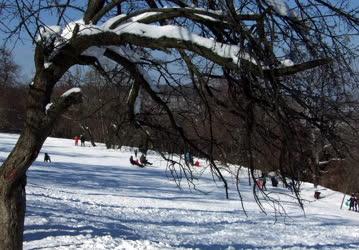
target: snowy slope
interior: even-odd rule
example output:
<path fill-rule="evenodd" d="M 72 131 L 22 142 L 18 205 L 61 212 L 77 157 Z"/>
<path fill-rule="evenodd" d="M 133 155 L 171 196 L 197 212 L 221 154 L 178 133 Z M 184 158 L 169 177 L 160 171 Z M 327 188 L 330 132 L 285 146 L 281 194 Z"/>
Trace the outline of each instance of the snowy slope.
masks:
<path fill-rule="evenodd" d="M 284 201 L 287 216 L 281 216 L 272 209 L 270 204 L 265 205 L 267 214 L 262 213 L 254 201 L 245 173 L 240 183 L 248 218 L 244 214 L 233 185 L 230 190 L 230 200 L 224 200 L 225 194 L 221 183 L 213 184 L 211 176 L 202 168 L 193 169 L 202 178 L 195 184 L 203 193 L 188 189 L 186 182 L 182 182 L 182 190 L 178 189 L 175 183 L 166 177 L 166 163 L 155 155 L 149 155 L 148 160 L 154 162 L 154 166 L 143 169 L 131 166 L 128 161 L 131 152 L 127 150 L 107 150 L 101 145 L 95 148 L 89 147 L 75 147 L 72 140 L 49 138 L 45 143 L 41 153 L 28 172 L 27 199 L 27 209 L 25 225 L 24 249 L 183 249 L 187 248 L 214 249 L 359 249 L 359 213 L 339 209 L 343 195 L 325 188 L 320 189 L 325 198 L 314 202 L 312 185 L 304 183 L 302 197 L 307 200 L 305 214 L 289 196 L 290 192 L 283 188 L 272 188 L 268 184 L 268 192 L 280 191 L 286 195 L 271 194 Z M 0 134 L 0 162 L 4 159 L 16 142 L 17 136 L 9 134 Z M 42 162 L 44 152 L 49 152 L 53 162 L 46 164 Z"/>

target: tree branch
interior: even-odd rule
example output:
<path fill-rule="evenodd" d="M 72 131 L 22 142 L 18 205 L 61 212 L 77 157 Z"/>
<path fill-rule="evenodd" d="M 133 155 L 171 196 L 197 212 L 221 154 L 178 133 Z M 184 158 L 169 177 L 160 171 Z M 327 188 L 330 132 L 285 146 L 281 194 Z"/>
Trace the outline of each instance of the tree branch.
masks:
<path fill-rule="evenodd" d="M 84 19 L 85 24 L 89 24 L 92 19 L 96 14 L 100 12 L 100 11 L 103 7 L 105 3 L 105 0 L 88 0 L 88 5 L 83 19 Z"/>

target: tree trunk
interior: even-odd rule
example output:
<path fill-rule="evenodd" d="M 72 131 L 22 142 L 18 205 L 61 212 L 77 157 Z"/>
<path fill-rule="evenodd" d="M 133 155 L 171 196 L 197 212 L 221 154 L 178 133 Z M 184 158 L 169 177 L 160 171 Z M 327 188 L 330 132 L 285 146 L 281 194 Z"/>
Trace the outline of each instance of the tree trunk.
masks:
<path fill-rule="evenodd" d="M 27 112 L 25 125 L 17 142 L 10 154 L 0 168 L 0 250 L 13 250 L 22 249 L 24 222 L 26 203 L 25 189 L 26 183 L 26 172 L 37 157 L 45 140 L 49 135 L 55 123 L 63 113 L 73 104 L 81 103 L 82 98 L 82 94 L 76 91 L 68 95 L 62 96 L 45 112 L 45 106 L 49 102 L 51 94 L 51 89 L 46 91 L 37 87 L 31 87 L 28 95 L 27 104 Z M 47 86 L 46 79 L 37 76 L 33 86 Z"/>
<path fill-rule="evenodd" d="M 2 190 L 0 200 L 0 249 L 9 249 L 13 250 L 22 249 L 23 239 L 24 222 L 26 205 L 25 189 L 26 181 L 26 175 L 24 175 L 18 182 L 11 187 L 5 188 L 5 190 Z"/>
<path fill-rule="evenodd" d="M 26 179 L 26 171 L 36 158 L 48 134 L 48 130 L 41 130 L 26 126 L 23 131 L 15 147 L 0 169 L 0 249 L 22 249 L 24 224 L 24 220 L 26 205 L 26 197 L 25 193 Z"/>
<path fill-rule="evenodd" d="M 319 184 L 320 179 L 319 162 L 319 152 L 315 149 L 314 148 L 313 159 L 313 163 L 312 161 L 313 167 L 313 183 L 315 188 L 317 188 Z"/>

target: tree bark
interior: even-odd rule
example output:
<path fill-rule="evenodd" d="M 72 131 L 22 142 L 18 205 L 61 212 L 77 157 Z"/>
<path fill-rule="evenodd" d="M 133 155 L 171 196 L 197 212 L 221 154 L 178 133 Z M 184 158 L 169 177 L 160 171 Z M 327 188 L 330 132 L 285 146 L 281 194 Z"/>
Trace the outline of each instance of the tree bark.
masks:
<path fill-rule="evenodd" d="M 0 249 L 11 249 L 13 250 L 22 249 L 23 239 L 24 222 L 26 205 L 25 191 L 26 179 L 26 175 L 23 175 L 20 179 L 18 184 L 13 186 L 10 190 L 2 190 L 0 200 Z"/>
<path fill-rule="evenodd" d="M 49 102 L 51 95 L 51 89 L 46 88 L 48 86 L 52 87 L 50 82 L 41 76 L 37 75 L 34 85 L 30 89 L 27 101 L 27 113 L 24 128 L 13 150 L 0 168 L 0 249 L 13 250 L 22 249 L 25 210 L 26 206 L 25 188 L 26 184 L 26 172 L 38 155 L 45 140 L 49 136 L 54 125 L 63 112 L 64 112 L 73 104 L 80 103 L 82 99 L 82 92 L 76 92 L 60 97 L 49 109 L 45 111 L 45 105 Z"/>
<path fill-rule="evenodd" d="M 40 131 L 45 134 L 41 134 L 39 130 L 26 126 L 21 134 L 18 142 L 10 155 L 4 163 L 1 169 L 0 182 L 0 249 L 22 249 L 24 222 L 26 203 L 25 189 L 26 183 L 26 171 L 28 168 L 36 158 L 47 136 L 48 131 Z"/>

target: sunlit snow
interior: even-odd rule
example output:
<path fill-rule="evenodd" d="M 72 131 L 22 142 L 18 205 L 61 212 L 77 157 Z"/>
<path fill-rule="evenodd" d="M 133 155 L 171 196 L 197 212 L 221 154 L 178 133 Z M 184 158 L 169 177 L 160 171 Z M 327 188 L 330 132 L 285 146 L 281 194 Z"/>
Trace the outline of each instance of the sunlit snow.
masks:
<path fill-rule="evenodd" d="M 290 191 L 280 185 L 274 189 L 267 181 L 268 193 L 281 192 L 285 195 L 274 195 L 282 200 L 287 216 L 276 214 L 270 204 L 265 205 L 267 215 L 261 212 L 254 200 L 248 183 L 245 169 L 241 172 L 240 187 L 248 217 L 244 214 L 231 178 L 227 176 L 230 183 L 230 199 L 226 201 L 222 183 L 218 181 L 214 183 L 204 160 L 200 159 L 200 166 L 191 169 L 199 180 L 193 180 L 200 191 L 189 190 L 186 181 L 181 181 L 181 191 L 169 176 L 165 161 L 151 151 L 148 155 L 148 160 L 154 163 L 152 167 L 140 168 L 131 166 L 128 159 L 133 152 L 131 148 L 124 147 L 120 150 L 108 150 L 101 144 L 94 148 L 89 145 L 85 147 L 75 146 L 73 140 L 48 138 L 45 143 L 38 157 L 28 172 L 27 197 L 27 206 L 24 237 L 24 249 L 187 249 L 359 249 L 359 213 L 348 211 L 346 207 L 340 209 L 343 194 L 321 187 L 319 190 L 323 198 L 318 200 L 313 199 L 313 184 L 304 183 L 302 196 L 306 210 L 305 215 L 292 198 Z M 0 134 L 0 162 L 4 160 L 16 142 L 18 135 Z M 50 153 L 52 163 L 43 163 L 44 152 Z"/>

